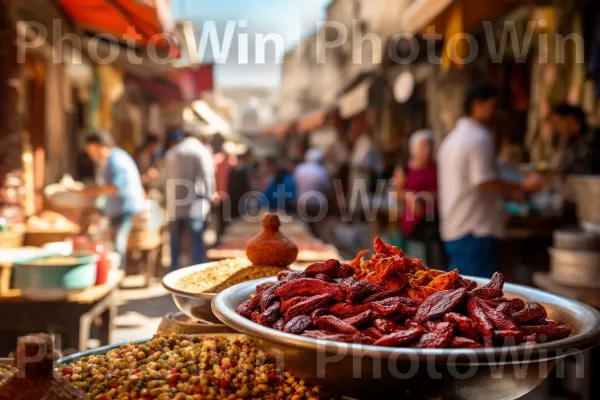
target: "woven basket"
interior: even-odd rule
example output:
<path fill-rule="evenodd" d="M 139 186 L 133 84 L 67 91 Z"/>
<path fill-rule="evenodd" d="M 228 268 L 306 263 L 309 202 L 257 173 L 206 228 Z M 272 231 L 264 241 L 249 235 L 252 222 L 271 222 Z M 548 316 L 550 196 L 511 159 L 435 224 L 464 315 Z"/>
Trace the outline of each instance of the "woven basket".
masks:
<path fill-rule="evenodd" d="M 62 242 L 78 234 L 79 232 L 75 230 L 70 230 L 68 231 L 27 231 L 25 235 L 24 245 L 34 247 L 41 247 L 49 243 Z"/>
<path fill-rule="evenodd" d="M 0 232 L 0 248 L 19 248 L 23 246 L 24 238 L 25 234 L 22 232 L 7 231 L 9 232 Z"/>

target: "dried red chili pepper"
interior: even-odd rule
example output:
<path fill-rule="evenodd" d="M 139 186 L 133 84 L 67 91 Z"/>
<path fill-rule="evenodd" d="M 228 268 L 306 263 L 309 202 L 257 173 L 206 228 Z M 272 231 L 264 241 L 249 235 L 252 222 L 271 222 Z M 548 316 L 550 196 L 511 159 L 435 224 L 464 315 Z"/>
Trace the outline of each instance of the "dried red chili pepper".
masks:
<path fill-rule="evenodd" d="M 250 319 L 254 322 L 258 324 L 260 324 L 260 313 L 256 311 L 253 311 L 251 314 Z"/>
<path fill-rule="evenodd" d="M 400 292 L 396 290 L 386 290 L 375 293 L 364 300 L 364 303 L 369 303 L 377 301 L 386 299 L 392 297 L 400 297 Z"/>
<path fill-rule="evenodd" d="M 507 302 L 502 302 L 504 303 L 500 303 L 496 308 L 496 311 L 505 315 L 509 317 L 512 315 L 512 306 L 511 304 Z"/>
<path fill-rule="evenodd" d="M 491 322 L 480 305 L 480 303 L 475 296 L 469 296 L 467 303 L 467 307 L 468 313 L 470 317 L 474 322 L 480 334 L 483 337 L 485 346 L 491 346 L 492 344 L 493 326 Z"/>
<path fill-rule="evenodd" d="M 418 307 L 411 307 L 406 305 L 402 302 L 400 297 L 393 297 L 371 303 L 372 309 L 380 315 L 384 316 L 388 316 L 393 315 L 397 317 L 403 317 L 408 318 L 413 317 L 417 313 Z"/>
<path fill-rule="evenodd" d="M 424 302 L 426 300 L 427 296 L 426 296 L 419 290 L 408 288 L 407 290 L 406 288 L 407 295 L 412 299 L 420 303 Z"/>
<path fill-rule="evenodd" d="M 315 339 L 324 339 L 328 337 L 329 336 L 326 332 L 319 330 L 310 330 L 302 333 L 301 335 L 307 337 Z"/>
<path fill-rule="evenodd" d="M 267 326 L 273 325 L 281 316 L 280 307 L 281 309 L 281 304 L 279 301 L 275 301 L 272 305 L 267 308 L 264 312 L 260 314 L 259 319 L 259 324 Z"/>
<path fill-rule="evenodd" d="M 337 284 L 325 282 L 320 280 L 309 278 L 301 278 L 290 282 L 286 282 L 275 290 L 275 295 L 286 298 L 300 296 L 311 296 L 325 294 L 332 294 L 336 300 L 342 301 L 346 298 L 344 294 Z"/>
<path fill-rule="evenodd" d="M 381 318 L 376 318 L 373 323 L 373 325 L 377 330 L 383 334 L 389 334 L 398 330 L 404 329 L 402 327 L 393 321 L 387 319 Z"/>
<path fill-rule="evenodd" d="M 360 265 L 363 258 L 363 257 L 369 253 L 369 250 L 364 250 L 360 251 L 357 255 L 348 265 L 356 271 L 360 269 Z"/>
<path fill-rule="evenodd" d="M 533 326 L 529 325 L 520 327 L 525 335 L 529 335 L 536 334 L 539 342 L 553 341 L 565 338 L 571 335 L 572 330 L 569 326 L 565 325 L 538 325 Z"/>
<path fill-rule="evenodd" d="M 446 348 L 450 343 L 453 334 L 454 328 L 452 324 L 446 322 L 442 322 L 438 324 L 435 330 L 428 333 L 423 334 L 415 344 L 414 346 L 418 348 Z"/>
<path fill-rule="evenodd" d="M 320 274 L 323 274 L 335 278 L 339 277 L 338 272 L 341 265 L 338 260 L 331 259 L 326 261 L 322 263 L 317 263 L 313 264 L 306 268 L 304 272 L 306 276 L 310 277 L 314 277 Z"/>
<path fill-rule="evenodd" d="M 284 319 L 282 318 L 280 318 L 273 324 L 272 329 L 273 329 L 277 330 L 282 331 L 284 327 Z"/>
<path fill-rule="evenodd" d="M 538 303 L 534 302 L 529 302 L 524 309 L 511 315 L 513 319 L 517 324 L 522 325 L 531 321 L 545 319 L 547 316 L 547 311 L 543 306 Z"/>
<path fill-rule="evenodd" d="M 537 338 L 537 334 L 531 334 L 533 335 L 528 335 L 523 337 L 523 342 L 527 345 L 534 345 L 539 343 Z"/>
<path fill-rule="evenodd" d="M 374 271 L 376 276 L 375 282 L 379 283 L 383 282 L 387 279 L 393 275 L 406 270 L 405 264 L 405 260 L 403 256 L 384 256 L 374 261 L 372 259 Z"/>
<path fill-rule="evenodd" d="M 317 318 L 315 322 L 318 327 L 325 330 L 330 330 L 336 332 L 348 334 L 355 334 L 359 333 L 358 329 L 353 326 L 334 316 L 322 316 Z"/>
<path fill-rule="evenodd" d="M 504 293 L 501 289 L 482 287 L 473 290 L 469 293 L 479 298 L 480 299 L 490 300 L 498 298 L 503 296 Z"/>
<path fill-rule="evenodd" d="M 260 296 L 259 297 L 261 312 L 265 312 L 268 307 L 280 296 L 275 293 L 279 287 L 283 286 L 285 281 L 281 281 L 276 283 L 256 296 Z"/>
<path fill-rule="evenodd" d="M 502 273 L 496 272 L 485 286 L 492 289 L 496 289 L 503 290 L 504 284 L 504 277 Z"/>
<path fill-rule="evenodd" d="M 376 340 L 382 337 L 383 335 L 381 332 L 374 327 L 371 327 L 362 332 L 362 335 L 365 336 L 369 337 L 375 340 Z"/>
<path fill-rule="evenodd" d="M 256 294 L 259 294 L 265 290 L 275 285 L 275 283 L 273 282 L 266 282 L 264 283 L 256 286 Z"/>
<path fill-rule="evenodd" d="M 344 319 L 342 320 L 345 322 L 351 325 L 356 327 L 370 322 L 375 318 L 376 314 L 371 310 L 367 310 L 362 313 L 355 316 Z"/>
<path fill-rule="evenodd" d="M 311 297 L 296 304 L 288 308 L 285 314 L 285 320 L 288 321 L 300 314 L 306 314 L 311 312 L 316 309 L 323 307 L 333 299 L 333 294 L 323 294 Z"/>
<path fill-rule="evenodd" d="M 495 330 L 494 333 L 494 337 L 499 344 L 504 345 L 515 345 L 521 343 L 523 339 L 523 332 L 520 330 Z"/>
<path fill-rule="evenodd" d="M 369 337 L 371 336 L 365 336 L 364 334 L 360 334 L 362 335 L 359 335 L 359 343 L 365 345 L 372 345 L 375 343 L 376 339 Z"/>
<path fill-rule="evenodd" d="M 284 314 L 290 307 L 303 301 L 310 298 L 309 296 L 296 296 L 298 297 L 293 297 L 282 301 L 281 312 Z"/>
<path fill-rule="evenodd" d="M 444 316 L 444 321 L 452 324 L 458 332 L 470 339 L 476 340 L 480 337 L 480 333 L 477 329 L 475 322 L 470 318 L 457 313 L 449 313 Z"/>
<path fill-rule="evenodd" d="M 252 302 L 251 298 L 242 303 L 236 310 L 237 313 L 245 317 L 246 318 L 250 318 L 251 315 L 254 310 L 250 307 L 252 303 Z"/>
<path fill-rule="evenodd" d="M 453 286 L 457 289 L 461 288 L 465 288 L 469 291 L 471 291 L 477 288 L 477 284 L 476 282 L 459 276 L 455 282 L 455 286 Z"/>
<path fill-rule="evenodd" d="M 404 252 L 399 248 L 398 247 L 387 244 L 386 244 L 378 237 L 377 236 L 374 240 L 374 249 L 376 253 L 384 254 L 390 256 L 398 255 L 400 256 L 404 256 Z"/>
<path fill-rule="evenodd" d="M 454 284 L 458 276 L 458 270 L 455 270 L 439 276 L 432 280 L 427 286 L 432 288 L 438 291 L 449 290 L 454 288 Z"/>
<path fill-rule="evenodd" d="M 408 279 L 406 275 L 404 274 L 397 274 L 390 277 L 383 282 L 383 285 L 387 288 L 393 290 L 400 291 L 404 289 L 408 286 Z"/>
<path fill-rule="evenodd" d="M 321 280 L 326 282 L 333 283 L 335 282 L 335 279 L 325 274 L 318 274 L 313 278 L 316 279 Z"/>
<path fill-rule="evenodd" d="M 450 346 L 453 348 L 464 348 L 471 349 L 484 348 L 481 344 L 474 340 L 469 338 L 456 336 L 451 339 Z"/>
<path fill-rule="evenodd" d="M 344 278 L 351 277 L 353 276 L 355 272 L 353 268 L 347 264 L 341 264 L 338 270 L 337 275 L 338 278 Z"/>
<path fill-rule="evenodd" d="M 418 339 L 423 336 L 423 329 L 419 328 L 411 328 L 409 329 L 396 331 L 387 335 L 382 337 L 374 342 L 373 344 L 377 346 L 404 346 L 408 345 L 412 343 Z"/>
<path fill-rule="evenodd" d="M 428 320 L 440 318 L 446 313 L 451 311 L 458 306 L 465 297 L 467 293 L 466 289 L 461 289 L 451 290 L 438 292 L 425 300 L 418 309 L 416 314 L 413 319 L 417 324 Z"/>
<path fill-rule="evenodd" d="M 317 318 L 324 315 L 326 315 L 330 312 L 326 309 L 328 308 L 319 308 L 312 311 L 310 317 L 313 322 Z"/>
<path fill-rule="evenodd" d="M 352 304 L 359 304 L 363 302 L 366 298 L 373 294 L 383 290 L 382 287 L 374 283 L 367 281 L 358 281 L 352 284 L 346 294 L 348 301 Z"/>
<path fill-rule="evenodd" d="M 477 299 L 480 306 L 494 327 L 499 330 L 510 331 L 514 331 L 519 330 L 517 324 L 508 316 L 498 311 L 479 299 Z"/>
<path fill-rule="evenodd" d="M 312 322 L 311 318 L 306 315 L 298 315 L 287 322 L 283 327 L 283 331 L 287 333 L 299 334 L 303 332 L 312 326 Z"/>
<path fill-rule="evenodd" d="M 338 303 L 328 308 L 329 313 L 340 318 L 348 318 L 359 314 L 367 310 L 371 309 L 371 305 L 367 304 L 353 305 L 345 303 Z"/>

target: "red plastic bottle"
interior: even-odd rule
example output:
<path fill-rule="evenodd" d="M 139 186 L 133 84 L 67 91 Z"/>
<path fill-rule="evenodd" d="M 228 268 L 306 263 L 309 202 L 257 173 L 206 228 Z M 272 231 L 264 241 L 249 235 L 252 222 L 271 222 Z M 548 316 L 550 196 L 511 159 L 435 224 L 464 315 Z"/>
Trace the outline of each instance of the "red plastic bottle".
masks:
<path fill-rule="evenodd" d="M 110 270 L 111 264 L 110 266 L 110 261 L 108 257 L 108 253 L 103 245 L 97 244 L 95 247 L 96 254 L 98 255 L 97 270 L 96 282 L 96 286 L 106 284 Z"/>

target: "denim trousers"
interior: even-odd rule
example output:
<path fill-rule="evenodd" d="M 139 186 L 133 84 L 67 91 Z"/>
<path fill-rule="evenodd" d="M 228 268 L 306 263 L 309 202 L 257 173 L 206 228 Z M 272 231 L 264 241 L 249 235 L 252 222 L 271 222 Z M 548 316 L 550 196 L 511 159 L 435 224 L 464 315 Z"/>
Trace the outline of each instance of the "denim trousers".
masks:
<path fill-rule="evenodd" d="M 181 246 L 182 239 L 187 232 L 191 235 L 192 244 L 191 265 L 201 264 L 201 263 L 205 262 L 205 248 L 203 235 L 204 231 L 205 221 L 198 219 L 191 219 L 179 219 L 169 223 L 171 255 L 171 269 L 172 271 L 180 268 Z"/>
<path fill-rule="evenodd" d="M 119 217 L 111 218 L 111 225 L 113 229 L 114 233 L 114 241 L 115 251 L 119 254 L 121 258 L 120 269 L 125 270 L 126 266 L 127 250 L 128 242 L 130 234 L 132 230 L 133 224 L 133 214 L 125 214 Z"/>
<path fill-rule="evenodd" d="M 450 259 L 450 270 L 457 269 L 464 275 L 486 278 L 491 278 L 494 273 L 499 271 L 500 265 L 501 241 L 493 237 L 476 237 L 472 235 L 468 235 L 458 240 L 445 242 L 445 247 Z"/>

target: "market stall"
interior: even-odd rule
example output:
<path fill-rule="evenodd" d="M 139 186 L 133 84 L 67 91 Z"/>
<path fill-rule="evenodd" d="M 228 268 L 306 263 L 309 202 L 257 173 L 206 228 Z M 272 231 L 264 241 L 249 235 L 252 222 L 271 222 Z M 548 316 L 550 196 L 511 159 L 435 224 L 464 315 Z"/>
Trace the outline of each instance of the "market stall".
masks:
<path fill-rule="evenodd" d="M 176 399 L 229 398 L 294 399 L 351 399 L 390 398 L 390 393 L 410 393 L 409 398 L 479 399 L 493 391 L 497 399 L 515 399 L 533 390 L 572 349 L 587 350 L 600 340 L 600 313 L 581 303 L 531 288 L 505 283 L 501 273 L 489 280 L 461 276 L 458 271 L 444 272 L 427 268 L 419 260 L 408 257 L 399 249 L 375 238 L 373 257 L 361 253 L 348 265 L 335 259 L 322 260 L 296 272 L 287 268 L 298 256 L 298 247 L 280 231 L 278 216 L 266 215 L 262 231 L 245 247 L 248 259 L 226 260 L 182 269 L 165 276 L 163 283 L 176 299 L 185 297 L 202 302 L 221 322 L 203 325 L 177 314 L 167 315 L 160 327 L 171 333 L 66 356 L 56 362 L 52 385 L 70 385 L 93 399 L 130 398 Z M 13 380 L 16 368 L 0 365 L 0 400 L 25 381 Z M 22 338 L 18 346 L 51 343 L 48 336 L 38 335 Z M 28 375 L 30 390 L 37 390 L 42 378 Z M 110 298 L 111 285 L 96 289 L 98 297 Z M 20 372 L 45 371 L 40 365 L 51 357 L 29 362 L 40 367 Z M 83 305 L 84 291 L 71 300 L 98 312 L 97 307 Z M 469 378 L 457 374 L 457 368 L 469 366 Z M 75 326 L 64 332 L 71 341 Z M 109 326 L 101 330 L 104 338 L 111 333 Z M 0 302 L 0 313 L 9 301 Z M 50 303 L 41 305 L 48 314 Z M 182 312 L 188 311 L 176 300 Z"/>

